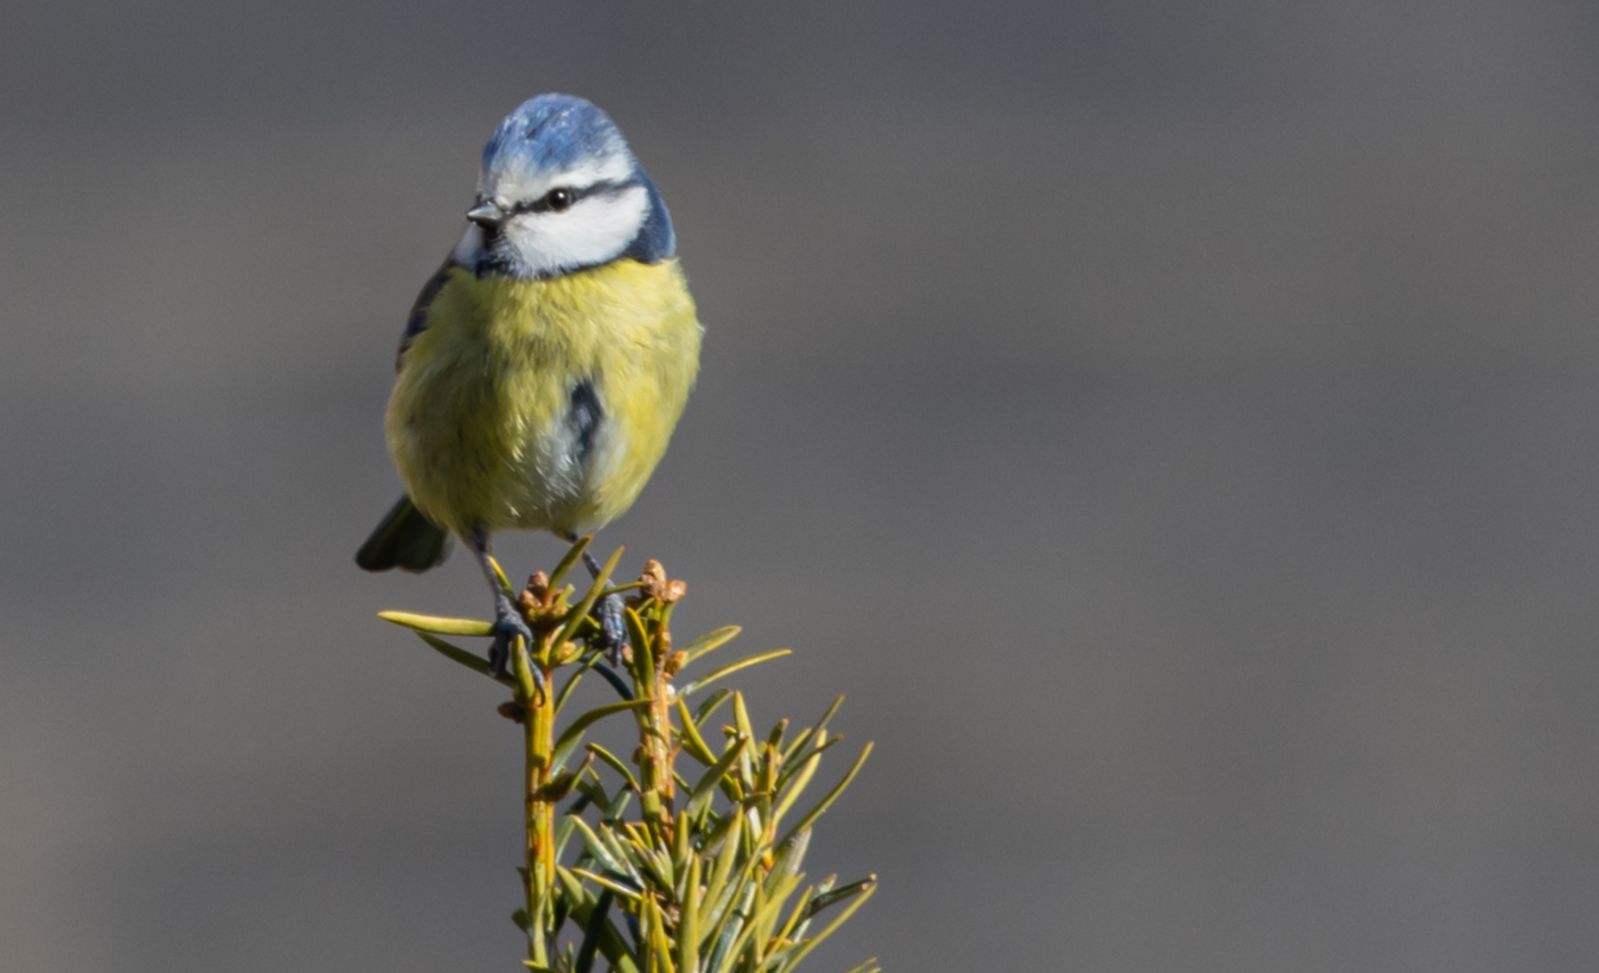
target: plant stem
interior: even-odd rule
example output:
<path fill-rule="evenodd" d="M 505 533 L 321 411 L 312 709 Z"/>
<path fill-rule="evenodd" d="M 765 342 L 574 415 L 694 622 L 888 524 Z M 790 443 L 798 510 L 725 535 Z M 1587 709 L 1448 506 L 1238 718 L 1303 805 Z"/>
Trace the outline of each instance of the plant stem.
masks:
<path fill-rule="evenodd" d="M 673 731 L 670 717 L 673 695 L 666 669 L 670 638 L 665 629 L 665 618 L 656 617 L 648 644 L 651 651 L 645 651 L 641 668 L 647 667 L 647 680 L 640 680 L 638 690 L 648 693 L 649 705 L 639 712 L 638 720 L 641 732 L 642 810 L 661 841 L 670 843 L 672 806 L 675 796 Z"/>
<path fill-rule="evenodd" d="M 524 711 L 525 771 L 526 795 L 525 833 L 526 911 L 529 923 L 529 960 L 539 968 L 548 968 L 550 903 L 555 881 L 554 826 L 555 804 L 547 796 L 552 771 L 555 705 L 548 690 L 540 690 L 533 676 L 532 662 L 518 640 L 513 649 L 513 664 L 517 682 L 516 696 Z M 549 686 L 554 671 L 544 670 L 544 685 Z"/>

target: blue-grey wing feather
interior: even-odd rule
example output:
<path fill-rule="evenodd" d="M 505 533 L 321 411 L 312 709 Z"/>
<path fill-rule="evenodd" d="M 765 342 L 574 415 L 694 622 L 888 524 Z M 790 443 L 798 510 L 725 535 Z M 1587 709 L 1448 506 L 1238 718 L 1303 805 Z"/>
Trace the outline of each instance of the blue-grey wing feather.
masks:
<path fill-rule="evenodd" d="M 417 335 L 426 329 L 428 312 L 430 306 L 447 282 L 450 270 L 456 266 L 452 258 L 446 258 L 442 265 L 425 283 L 413 305 L 401 337 L 396 357 L 396 372 L 400 367 L 406 352 Z"/>

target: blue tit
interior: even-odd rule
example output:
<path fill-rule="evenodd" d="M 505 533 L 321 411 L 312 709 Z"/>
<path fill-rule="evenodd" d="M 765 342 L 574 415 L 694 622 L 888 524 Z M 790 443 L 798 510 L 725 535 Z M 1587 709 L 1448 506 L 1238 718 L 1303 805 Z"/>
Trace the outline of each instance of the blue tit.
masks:
<path fill-rule="evenodd" d="M 666 204 L 614 123 L 601 109 L 578 97 L 548 93 L 527 101 L 503 119 L 484 147 L 477 194 L 459 242 L 421 291 L 404 328 L 385 425 L 387 445 L 406 489 L 356 555 L 362 569 L 424 571 L 444 561 L 452 534 L 471 547 L 495 595 L 495 635 L 489 661 L 495 674 L 505 673 L 511 638 L 532 636 L 496 578 L 489 537 L 504 529 L 548 530 L 568 540 L 601 527 L 628 509 L 661 459 L 696 378 L 702 329 L 675 253 L 675 236 Z M 615 659 L 626 635 L 616 596 L 600 611 L 607 646 Z"/>

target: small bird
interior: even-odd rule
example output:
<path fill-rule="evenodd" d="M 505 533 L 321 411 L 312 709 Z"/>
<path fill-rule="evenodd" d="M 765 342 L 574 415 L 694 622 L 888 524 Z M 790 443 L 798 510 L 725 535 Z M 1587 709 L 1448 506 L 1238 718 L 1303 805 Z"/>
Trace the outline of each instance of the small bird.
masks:
<path fill-rule="evenodd" d="M 357 565 L 367 570 L 425 571 L 446 559 L 451 533 L 471 547 L 495 596 L 495 623 L 488 663 L 496 676 L 505 674 L 513 638 L 532 634 L 498 581 L 489 539 L 505 529 L 546 530 L 570 541 L 615 519 L 630 507 L 662 457 L 696 378 L 702 329 L 675 253 L 675 236 L 666 204 L 612 120 L 596 106 L 572 95 L 544 94 L 527 101 L 503 119 L 484 147 L 477 191 L 463 236 L 416 299 L 403 331 L 385 425 L 387 443 L 406 490 L 356 554 Z M 625 643 L 621 601 L 614 595 L 599 607 L 604 642 L 614 662 Z"/>

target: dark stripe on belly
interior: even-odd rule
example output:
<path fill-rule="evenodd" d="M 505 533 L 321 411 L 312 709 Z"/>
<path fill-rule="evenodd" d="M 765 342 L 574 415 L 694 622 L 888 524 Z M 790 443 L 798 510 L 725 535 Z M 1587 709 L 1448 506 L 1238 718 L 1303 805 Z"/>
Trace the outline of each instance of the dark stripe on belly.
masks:
<path fill-rule="evenodd" d="M 596 436 L 604 415 L 598 395 L 591 381 L 586 379 L 579 382 L 570 393 L 567 421 L 574 434 L 579 464 L 586 464 L 593 450 Z"/>

